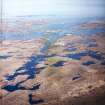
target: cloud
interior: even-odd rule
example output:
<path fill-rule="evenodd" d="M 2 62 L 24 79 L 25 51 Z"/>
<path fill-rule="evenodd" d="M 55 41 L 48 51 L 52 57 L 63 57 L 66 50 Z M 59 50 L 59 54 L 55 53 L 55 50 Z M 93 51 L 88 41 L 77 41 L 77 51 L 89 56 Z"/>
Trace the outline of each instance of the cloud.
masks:
<path fill-rule="evenodd" d="M 104 0 L 86 0 L 88 1 L 84 0 L 3 0 L 3 1 L 4 6 L 3 4 L 4 15 L 7 16 L 25 15 L 41 15 L 48 14 L 46 15 L 53 14 L 57 15 L 59 14 L 66 15 L 64 14 L 73 15 L 93 15 L 91 14 L 96 15 L 103 14 L 105 8 L 105 4 Z"/>

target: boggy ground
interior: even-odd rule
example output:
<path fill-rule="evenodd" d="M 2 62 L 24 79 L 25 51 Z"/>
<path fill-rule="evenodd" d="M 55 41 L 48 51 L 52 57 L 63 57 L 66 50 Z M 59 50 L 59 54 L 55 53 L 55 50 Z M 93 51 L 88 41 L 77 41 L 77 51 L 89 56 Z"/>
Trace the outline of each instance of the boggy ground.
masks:
<path fill-rule="evenodd" d="M 27 91 L 31 89 L 27 89 L 27 87 L 23 87 L 23 89 L 20 85 L 29 79 L 34 78 L 35 74 L 35 70 L 36 58 L 34 55 L 39 53 L 40 51 L 41 46 L 42 48 L 42 43 L 43 43 L 42 39 L 35 39 L 37 40 L 20 41 L 3 41 L 3 42 L 0 48 L 0 105 L 7 105 L 11 104 L 11 105 L 23 103 L 25 102 L 25 105 L 27 105 L 28 101 Z M 5 102 L 8 101 L 6 98 L 7 97 L 9 97 L 9 101 L 10 102 Z M 36 88 L 33 86 L 32 86 L 32 89 Z M 21 98 L 23 98 L 23 100 L 21 103 Z M 11 96 L 12 96 L 14 97 L 11 98 Z M 16 97 L 14 96 L 15 94 L 16 96 Z M 5 100 L 7 101 L 2 101 Z M 10 101 L 13 100 L 15 101 Z M 8 103 L 11 102 L 13 103 Z M 15 98 L 17 99 L 14 99 Z"/>
<path fill-rule="evenodd" d="M 104 45 L 105 38 L 105 34 L 103 31 L 102 33 L 98 33 L 90 35 L 91 36 L 83 35 L 66 35 L 57 40 L 48 50 L 48 52 L 43 54 L 43 53 L 39 52 L 43 45 L 43 41 L 41 40 L 34 41 L 34 40 L 23 42 L 24 41 L 10 42 L 4 42 L 4 46 L 0 50 L 0 59 L 1 57 L 0 63 L 1 71 L 0 78 L 0 88 L 1 86 L 0 94 L 1 92 L 0 99 L 0 105 L 56 105 L 105 105 L 105 43 Z M 93 24 L 93 22 L 91 26 L 88 22 L 87 26 L 86 24 L 81 26 L 80 28 L 85 27 L 85 29 L 90 28 L 96 28 L 97 24 Z M 104 28 L 103 24 L 103 22 L 102 25 Z"/>
<path fill-rule="evenodd" d="M 49 50 L 49 53 L 55 55 L 55 56 L 47 58 L 46 60 L 46 64 L 50 65 L 47 69 L 43 70 L 39 75 L 39 78 L 44 78 L 42 79 L 44 80 L 40 79 L 42 83 L 39 90 L 38 91 L 38 95 L 40 92 L 40 97 L 44 97 L 45 104 L 41 104 L 44 105 L 105 105 L 105 100 L 104 102 L 105 94 L 105 66 L 104 62 L 105 58 L 105 47 L 104 42 L 105 38 L 104 33 L 99 33 L 101 34 L 93 35 L 90 37 L 84 37 L 80 35 L 81 36 L 70 35 L 72 36 L 65 36 L 57 41 Z M 37 97 L 37 91 L 33 96 L 33 97 Z"/>

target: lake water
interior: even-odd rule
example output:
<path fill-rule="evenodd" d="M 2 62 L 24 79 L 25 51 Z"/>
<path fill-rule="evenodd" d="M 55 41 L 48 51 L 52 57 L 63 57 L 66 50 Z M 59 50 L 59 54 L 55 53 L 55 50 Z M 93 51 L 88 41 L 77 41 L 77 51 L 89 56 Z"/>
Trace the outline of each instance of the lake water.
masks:
<path fill-rule="evenodd" d="M 88 18 L 84 18 L 76 17 L 78 18 L 64 17 L 58 17 L 50 16 L 42 17 L 28 16 L 30 17 L 26 16 L 28 17 L 20 17 L 4 19 L 3 21 L 4 25 L 3 24 L 4 31 L 3 29 L 3 34 L 1 35 L 0 36 L 1 39 L 10 40 L 28 40 L 38 38 L 45 36 L 50 36 L 49 39 L 51 38 L 51 40 L 53 35 L 53 39 L 55 37 L 62 36 L 68 34 L 72 34 L 70 33 L 79 35 L 82 34 L 89 35 L 100 32 L 105 32 L 105 29 L 101 27 L 97 27 L 94 31 L 93 29 L 81 30 L 75 31 L 75 28 L 84 23 L 86 23 L 90 21 L 102 20 L 103 19 L 104 21 L 104 18 L 98 18 L 94 17 Z"/>

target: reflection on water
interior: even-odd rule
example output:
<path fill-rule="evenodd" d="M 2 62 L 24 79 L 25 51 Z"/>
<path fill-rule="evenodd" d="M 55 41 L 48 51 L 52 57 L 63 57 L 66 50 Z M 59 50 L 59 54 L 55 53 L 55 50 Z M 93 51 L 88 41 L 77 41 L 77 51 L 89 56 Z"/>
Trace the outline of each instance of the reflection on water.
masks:
<path fill-rule="evenodd" d="M 0 54 L 0 59 L 6 59 L 10 57 L 12 56 L 7 55 L 1 56 Z"/>
<path fill-rule="evenodd" d="M 83 65 L 90 66 L 88 65 L 95 64 L 95 62 L 93 61 L 86 61 L 88 62 L 84 62 Z"/>
<path fill-rule="evenodd" d="M 39 19 L 34 17 L 27 17 L 22 20 L 21 20 L 22 18 L 17 17 L 17 19 L 13 18 L 15 19 L 13 21 L 8 19 L 9 20 L 3 20 L 7 22 L 4 24 L 4 28 L 3 35 L 4 36 L 6 40 L 26 40 L 36 38 L 44 36 L 42 35 L 52 34 L 52 32 L 56 32 L 57 36 L 60 34 L 64 35 L 65 33 L 69 34 L 70 33 L 78 35 L 90 35 L 101 32 L 105 32 L 105 28 L 103 27 L 98 27 L 94 29 L 85 29 L 75 30 L 75 26 L 76 27 L 84 23 L 86 23 L 92 19 L 95 21 L 96 20 L 101 18 L 94 19 L 96 18 L 75 18 L 63 17 L 57 18 L 59 17 L 49 17 L 43 18 L 39 17 Z"/>
<path fill-rule="evenodd" d="M 7 90 L 5 91 L 13 92 L 17 90 L 34 90 L 39 89 L 40 84 L 36 85 L 31 88 L 27 88 L 23 86 L 20 85 L 26 81 L 27 80 L 23 81 L 22 81 L 14 85 L 7 85 L 2 88 L 3 89 Z"/>
<path fill-rule="evenodd" d="M 66 61 L 58 61 L 60 62 L 56 62 L 55 64 L 52 65 L 56 67 L 63 66 L 65 62 Z"/>
<path fill-rule="evenodd" d="M 45 101 L 41 99 L 37 100 L 33 100 L 32 97 L 33 97 L 32 94 L 29 94 L 29 102 L 31 105 L 34 104 L 38 104 L 43 102 Z"/>
<path fill-rule="evenodd" d="M 73 30 L 75 29 L 74 27 L 86 22 L 90 20 L 88 19 L 83 19 L 85 20 L 79 19 L 78 19 L 71 21 L 73 19 L 68 19 L 64 20 L 64 19 L 54 21 L 50 21 L 50 19 L 46 20 L 46 22 L 42 21 L 39 23 L 35 21 L 26 21 L 28 22 L 27 24 L 21 21 L 22 22 L 16 21 L 11 22 L 13 23 L 8 23 L 8 25 L 10 25 L 6 31 L 5 29 L 4 35 L 7 41 L 8 40 L 24 40 L 33 39 L 39 37 L 46 37 L 44 41 L 45 42 L 42 48 L 40 48 L 40 54 L 34 54 L 30 57 L 29 58 L 26 63 L 14 71 L 14 73 L 10 74 L 5 76 L 6 81 L 8 81 L 8 83 L 4 86 L 1 88 L 9 92 L 13 92 L 19 90 L 38 90 L 41 84 L 35 84 L 29 88 L 26 87 L 22 85 L 22 84 L 31 79 L 35 79 L 36 74 L 39 73 L 40 73 L 40 69 L 47 69 L 44 67 L 46 66 L 37 68 L 36 65 L 40 64 L 40 62 L 44 62 L 47 59 L 51 57 L 53 57 L 60 56 L 60 54 L 53 53 L 49 53 L 48 50 L 48 49 L 52 47 L 55 42 L 60 38 L 68 34 L 76 34 L 76 36 L 81 35 L 79 36 L 83 35 L 82 37 L 86 35 L 89 37 L 89 35 L 95 34 L 101 32 L 105 32 L 105 28 L 101 27 L 98 27 L 94 29 L 82 29 L 75 31 Z M 70 42 L 66 43 L 67 47 L 63 46 L 65 48 L 63 50 L 61 53 L 65 53 L 63 51 L 64 51 L 68 52 L 67 53 L 63 55 L 61 55 L 61 57 L 69 58 L 73 60 L 77 60 L 79 61 L 84 57 L 88 56 L 95 59 L 96 60 L 101 62 L 101 65 L 105 65 L 105 57 L 103 57 L 103 54 L 99 51 L 95 51 L 87 49 L 89 48 L 93 48 L 98 46 L 98 44 L 93 39 L 92 41 L 88 39 L 86 40 L 85 41 L 84 38 L 79 42 L 78 41 Z M 28 94 L 29 100 L 28 100 L 30 104 L 38 104 L 44 102 L 44 100 L 42 99 L 34 100 L 32 94 L 30 94 L 32 93 Z M 60 67 L 65 66 L 65 61 L 62 59 L 61 59 L 57 61 L 55 60 L 53 64 L 52 64 L 48 66 L 55 67 Z M 27 78 L 25 80 L 21 80 L 21 81 L 14 84 L 7 84 L 10 82 L 16 80 L 17 77 L 20 76 L 25 76 L 26 74 Z M 84 62 L 83 61 L 82 65 L 87 66 L 94 64 L 96 64 L 96 62 L 92 60 L 89 60 Z M 78 47 L 81 43 L 87 47 L 89 47 L 84 50 L 80 50 L 78 53 Z M 10 56 L 12 59 L 12 56 L 6 55 L 0 55 L 0 59 L 8 59 Z M 81 79 L 81 75 L 80 74 L 76 74 L 72 79 L 73 80 Z M 22 59 L 23 56 L 18 54 L 15 58 L 16 59 Z M 7 52 L 10 54 L 16 52 Z M 54 50 L 60 50 L 58 49 L 60 48 L 56 49 Z M 77 44 L 78 46 L 74 45 Z M 63 47 L 62 46 L 58 45 L 61 47 Z M 12 27 L 16 26 L 15 27 L 15 28 Z M 25 48 L 21 49 L 24 50 L 24 49 Z M 75 53 L 70 53 L 73 52 Z"/>
<path fill-rule="evenodd" d="M 22 75 L 28 75 L 28 78 L 26 79 L 33 79 L 35 77 L 36 69 L 35 65 L 39 64 L 37 63 L 44 60 L 44 56 L 42 55 L 35 55 L 37 56 L 32 55 L 34 56 L 30 57 L 29 61 L 21 67 L 16 70 L 15 69 L 15 73 L 11 75 L 7 76 L 6 77 L 7 80 L 14 80 L 17 76 Z"/>
<path fill-rule="evenodd" d="M 30 57 L 30 58 L 29 62 L 28 62 L 21 67 L 16 70 L 15 69 L 15 73 L 11 75 L 6 76 L 6 80 L 10 81 L 15 79 L 17 76 L 22 75 L 28 75 L 28 78 L 27 76 L 26 80 L 19 82 L 14 85 L 7 85 L 2 88 L 4 89 L 11 92 L 13 91 L 20 90 L 27 90 L 25 87 L 21 86 L 21 84 L 25 82 L 29 79 L 34 79 L 35 77 L 35 73 L 36 75 L 37 70 L 35 66 L 36 65 L 41 61 L 45 60 L 44 59 L 44 56 L 40 55 L 36 55 L 38 56 L 34 56 Z M 30 89 L 27 89 L 30 90 L 34 90 L 41 85 L 37 85 L 39 86 L 34 86 Z"/>
<path fill-rule="evenodd" d="M 104 60 L 105 59 L 102 55 L 102 54 L 96 51 L 83 51 L 83 52 L 72 54 L 67 54 L 66 56 L 70 58 L 79 60 L 84 56 L 89 56 L 98 60 Z"/>

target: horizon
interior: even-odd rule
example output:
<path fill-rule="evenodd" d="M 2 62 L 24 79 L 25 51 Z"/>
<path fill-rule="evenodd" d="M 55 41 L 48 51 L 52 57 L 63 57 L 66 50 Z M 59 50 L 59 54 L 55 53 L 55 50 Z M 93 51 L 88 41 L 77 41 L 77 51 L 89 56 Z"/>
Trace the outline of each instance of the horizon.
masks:
<path fill-rule="evenodd" d="M 60 15 L 68 16 L 72 16 L 70 17 L 75 16 L 73 17 L 78 16 L 104 16 L 105 4 L 104 0 L 87 0 L 89 1 L 81 0 L 57 0 L 59 1 L 53 0 L 37 0 L 39 1 L 31 0 L 3 0 L 3 17 L 21 16 L 34 15 L 41 15 L 39 16 L 46 15 L 51 15 L 62 16 Z"/>

